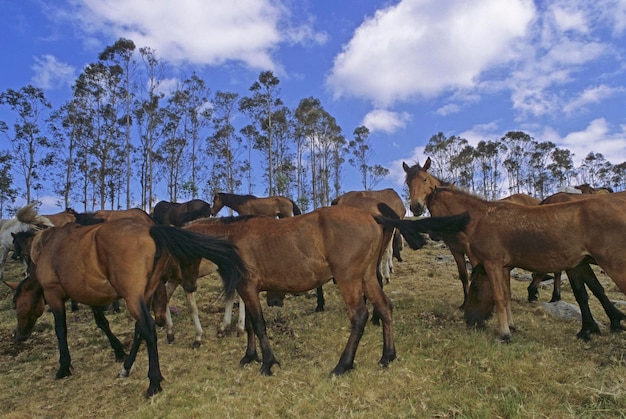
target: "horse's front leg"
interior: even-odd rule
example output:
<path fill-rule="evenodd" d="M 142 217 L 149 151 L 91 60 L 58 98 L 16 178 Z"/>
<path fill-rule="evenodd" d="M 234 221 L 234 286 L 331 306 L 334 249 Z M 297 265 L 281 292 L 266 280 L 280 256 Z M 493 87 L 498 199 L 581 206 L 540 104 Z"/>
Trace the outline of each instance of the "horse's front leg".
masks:
<path fill-rule="evenodd" d="M 239 304 L 238 309 L 239 309 L 239 313 L 237 327 L 237 336 L 239 336 L 244 333 L 245 329 L 245 325 L 246 315 L 245 305 L 241 297 L 238 295 Z"/>
<path fill-rule="evenodd" d="M 121 362 L 125 360 L 127 356 L 124 350 L 123 346 L 117 337 L 111 332 L 108 321 L 105 316 L 104 311 L 104 307 L 100 306 L 101 307 L 92 307 L 92 311 L 97 325 L 106 335 L 113 350 L 114 350 L 116 361 Z"/>
<path fill-rule="evenodd" d="M 71 370 L 72 368 L 70 355 L 67 340 L 67 331 L 65 307 L 62 301 L 57 304 L 52 303 L 51 308 L 54 318 L 55 331 L 58 343 L 59 355 L 59 368 L 55 377 L 57 379 L 63 378 L 71 375 Z"/>
<path fill-rule="evenodd" d="M 493 292 L 494 303 L 498 318 L 499 326 L 499 339 L 503 342 L 511 342 L 511 331 L 509 327 L 509 323 L 510 307 L 507 306 L 510 304 L 507 297 L 511 292 L 506 290 L 511 288 L 505 284 L 505 281 L 509 280 L 509 276 L 504 274 L 509 272 L 508 269 L 504 269 L 496 263 L 496 264 L 484 262 L 484 266 Z"/>

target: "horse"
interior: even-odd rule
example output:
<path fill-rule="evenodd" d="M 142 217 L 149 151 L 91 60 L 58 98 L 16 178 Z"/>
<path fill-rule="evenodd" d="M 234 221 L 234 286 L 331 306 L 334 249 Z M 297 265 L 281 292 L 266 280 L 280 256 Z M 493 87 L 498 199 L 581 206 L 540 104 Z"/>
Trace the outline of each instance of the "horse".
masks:
<path fill-rule="evenodd" d="M 138 222 L 144 222 L 150 224 L 154 224 L 153 218 L 147 213 L 141 209 L 137 208 L 132 208 L 125 210 L 98 210 L 94 212 L 75 213 L 75 223 L 82 225 L 92 225 L 122 219 L 132 219 Z"/>
<path fill-rule="evenodd" d="M 574 186 L 575 189 L 580 190 L 582 194 L 601 194 L 614 193 L 614 191 L 609 187 L 596 188 L 592 187 L 587 183 L 582 184 L 577 186 Z"/>
<path fill-rule="evenodd" d="M 401 219 L 405 216 L 406 210 L 402 199 L 394 189 L 390 188 L 380 190 L 353 191 L 347 192 L 333 200 L 330 205 L 349 205 L 369 211 L 374 214 L 379 214 L 377 206 L 377 202 L 384 202 L 396 212 Z M 390 283 L 390 274 L 393 270 L 393 236 L 396 229 L 393 229 L 385 234 L 390 236 L 384 240 L 386 244 L 384 257 L 381 260 L 380 270 L 383 277 L 387 283 Z"/>
<path fill-rule="evenodd" d="M 215 217 L 224 206 L 228 207 L 235 211 L 240 215 L 263 215 L 265 216 L 283 218 L 301 214 L 301 210 L 293 201 L 288 198 L 280 196 L 274 196 L 259 198 L 253 195 L 240 195 L 229 193 L 220 193 L 214 195 L 211 213 Z"/>
<path fill-rule="evenodd" d="M 626 202 L 606 196 L 564 203 L 534 206 L 519 205 L 503 202 L 486 201 L 470 194 L 453 188 L 440 187 L 433 190 L 428 199 L 428 207 L 432 215 L 439 216 L 450 215 L 469 211 L 470 221 L 463 231 L 468 240 L 471 256 L 482 263 L 494 296 L 494 303 L 498 315 L 500 340 L 507 342 L 511 340 L 510 331 L 513 324 L 510 302 L 510 269 L 516 267 L 536 272 L 555 272 L 575 268 L 582 263 L 589 263 L 590 257 L 608 274 L 622 291 L 626 293 L 626 257 L 621 250 L 626 244 Z"/>
<path fill-rule="evenodd" d="M 47 214 L 41 215 L 46 218 L 56 227 L 61 227 L 66 224 L 71 222 L 75 222 L 76 216 L 76 211 L 70 208 L 66 208 L 65 210 L 54 214 Z"/>
<path fill-rule="evenodd" d="M 128 377 L 142 339 L 146 341 L 149 366 L 148 370 L 149 386 L 145 394 L 148 398 L 162 391 L 161 384 L 163 378 L 160 370 L 155 323 L 149 312 L 150 303 L 165 274 L 172 276 L 171 268 L 206 258 L 217 264 L 223 281 L 225 294 L 230 297 L 247 275 L 246 268 L 232 243 L 220 238 L 216 238 L 170 226 L 149 224 L 129 219 L 120 219 L 113 221 L 87 226 L 71 223 L 61 227 L 52 227 L 37 234 L 31 246 L 31 273 L 18 287 L 13 298 L 18 320 L 13 339 L 18 342 L 26 340 L 31 333 L 37 318 L 41 316 L 46 301 L 53 314 L 60 356 L 56 379 L 71 375 L 72 366 L 67 341 L 67 328 L 64 301 L 71 298 L 93 307 L 103 306 L 121 298 L 125 300 L 128 311 L 136 321 L 133 342 L 130 351 L 118 376 Z M 195 291 L 196 281 L 185 282 L 182 277 L 184 289 L 190 292 Z"/>
<path fill-rule="evenodd" d="M 15 218 L 0 220 L 0 280 L 2 280 L 4 275 L 4 270 L 9 251 L 13 250 L 13 239 L 12 234 L 30 229 L 41 229 L 53 226 L 50 220 L 38 214 L 35 201 L 19 209 L 16 214 Z M 25 272 L 28 266 L 24 264 Z"/>
<path fill-rule="evenodd" d="M 306 292 L 334 279 L 346 305 L 351 327 L 350 336 L 337 364 L 331 373 L 339 375 L 353 368 L 355 354 L 367 321 L 368 313 L 364 296 L 370 301 L 382 321 L 383 351 L 379 364 L 385 367 L 396 358 L 396 353 L 393 334 L 391 302 L 379 285 L 376 271 L 382 249 L 383 228 L 369 212 L 345 205 L 337 205 L 321 208 L 301 216 L 278 219 L 266 217 L 240 217 L 228 223 L 205 223 L 200 220 L 184 227 L 188 230 L 227 238 L 236 245 L 242 258 L 247 266 L 249 275 L 236 290 L 245 303 L 247 343 L 244 357 L 240 361 L 240 365 L 246 365 L 258 359 L 256 339 L 260 342 L 262 356 L 261 375 L 272 375 L 271 366 L 279 363 L 271 349 L 266 332 L 266 326 L 259 299 L 259 291 L 273 291 L 287 293 Z M 466 221 L 430 218 L 414 221 L 409 229 L 423 231 L 440 230 L 455 231 L 461 228 Z M 191 266 L 189 270 L 190 278 L 196 278 L 197 266 Z"/>
<path fill-rule="evenodd" d="M 166 201 L 160 201 L 155 205 L 152 216 L 157 224 L 173 225 L 180 227 L 188 222 L 198 218 L 210 216 L 211 214 L 211 208 L 210 204 L 200 199 L 195 199 L 182 203 L 178 203 Z"/>

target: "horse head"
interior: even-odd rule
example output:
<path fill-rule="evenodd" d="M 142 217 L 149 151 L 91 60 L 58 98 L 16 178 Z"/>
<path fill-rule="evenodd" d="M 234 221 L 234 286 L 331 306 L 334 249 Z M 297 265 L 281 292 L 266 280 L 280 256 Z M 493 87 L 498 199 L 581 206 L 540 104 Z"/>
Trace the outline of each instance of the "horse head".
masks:
<path fill-rule="evenodd" d="M 472 269 L 471 282 L 468 298 L 464 310 L 464 319 L 468 328 L 474 327 L 481 328 L 485 328 L 485 322 L 492 316 L 494 308 L 494 302 L 492 290 L 484 266 L 480 263 Z"/>
<path fill-rule="evenodd" d="M 13 301 L 17 317 L 17 326 L 14 331 L 14 340 L 17 342 L 23 342 L 29 338 L 37 320 L 43 314 L 45 306 L 45 302 L 43 294 L 43 289 L 33 276 L 31 275 L 20 282 L 15 289 Z"/>
<path fill-rule="evenodd" d="M 427 171 L 431 165 L 431 160 L 429 156 L 426 161 L 423 167 L 417 163 L 410 167 L 403 161 L 403 168 L 406 174 L 406 183 L 409 189 L 410 197 L 410 210 L 417 216 L 423 214 L 426 208 L 426 199 L 432 192 L 436 186 L 442 185 L 442 182 Z"/>

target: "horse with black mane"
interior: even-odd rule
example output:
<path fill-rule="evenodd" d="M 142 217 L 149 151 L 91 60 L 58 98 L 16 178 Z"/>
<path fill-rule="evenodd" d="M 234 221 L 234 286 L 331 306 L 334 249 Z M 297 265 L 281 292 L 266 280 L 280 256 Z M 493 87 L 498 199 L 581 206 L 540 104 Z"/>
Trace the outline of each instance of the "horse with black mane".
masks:
<path fill-rule="evenodd" d="M 152 216 L 157 224 L 172 225 L 180 227 L 188 222 L 198 218 L 207 217 L 211 215 L 211 208 L 210 204 L 200 199 L 193 199 L 187 202 L 179 203 L 164 201 L 160 201 L 155 205 Z"/>
<path fill-rule="evenodd" d="M 161 391 L 162 376 L 159 363 L 155 323 L 149 312 L 151 301 L 164 275 L 181 275 L 176 269 L 183 264 L 199 263 L 203 257 L 217 264 L 223 281 L 226 295 L 231 296 L 246 276 L 246 269 L 233 244 L 225 240 L 169 226 L 153 225 L 126 218 L 84 227 L 74 223 L 59 227 L 52 227 L 36 235 L 31 246 L 31 262 L 30 275 L 18 285 L 14 298 L 18 324 L 13 338 L 19 342 L 28 338 L 38 317 L 43 313 L 44 303 L 48 304 L 53 314 L 60 355 L 56 379 L 70 375 L 72 367 L 67 341 L 67 327 L 64 301 L 70 298 L 92 307 L 107 305 L 120 298 L 124 299 L 129 312 L 136 321 L 132 347 L 119 375 L 128 376 L 141 342 L 146 341 L 149 363 L 148 376 L 150 383 L 145 396 L 150 397 Z M 110 331 L 102 313 L 94 310 L 97 324 L 109 335 Z M 189 292 L 195 291 L 196 280 L 186 282 L 182 277 L 184 288 Z M 123 349 L 115 343 L 111 342 L 119 359 L 124 357 Z"/>
<path fill-rule="evenodd" d="M 247 349 L 239 364 L 244 365 L 258 360 L 256 337 L 260 342 L 262 357 L 261 374 L 270 375 L 272 366 L 279 363 L 272 352 L 266 332 L 266 326 L 259 299 L 259 291 L 273 291 L 287 293 L 300 293 L 316 288 L 334 278 L 348 310 L 351 327 L 350 336 L 333 374 L 338 375 L 352 369 L 357 348 L 365 327 L 368 315 L 364 297 L 371 303 L 382 321 L 383 351 L 379 364 L 386 366 L 397 357 L 393 335 L 391 302 L 379 285 L 376 272 L 382 248 L 383 227 L 378 222 L 385 224 L 387 219 L 376 220 L 369 212 L 348 206 L 337 205 L 318 209 L 313 212 L 295 217 L 276 219 L 265 217 L 246 217 L 242 220 L 228 223 L 206 223 L 198 222 L 187 225 L 185 229 L 211 235 L 226 237 L 236 245 L 242 258 L 249 269 L 249 276 L 236 290 L 245 303 L 246 315 Z M 416 221 L 400 228 L 413 231 L 458 231 L 467 222 L 467 218 L 441 219 L 430 218 Z M 196 278 L 197 263 L 182 270 L 184 276 L 187 271 L 190 278 Z M 392 217 L 395 213 L 387 207 Z"/>
<path fill-rule="evenodd" d="M 261 215 L 276 218 L 283 218 L 301 214 L 301 210 L 293 201 L 288 198 L 280 196 L 272 196 L 259 198 L 253 195 L 241 195 L 221 192 L 214 195 L 214 197 L 211 211 L 211 215 L 216 216 L 223 207 L 228 207 L 235 211 L 240 215 Z"/>
<path fill-rule="evenodd" d="M 594 260 L 618 286 L 622 291 L 626 293 L 626 256 L 622 250 L 626 244 L 626 201 L 612 198 L 609 194 L 596 198 L 556 204 L 533 206 L 487 201 L 455 189 L 442 187 L 435 189 L 428 199 L 428 205 L 432 215 L 449 215 L 469 211 L 470 221 L 463 231 L 467 238 L 472 257 L 483 264 L 493 295 L 493 299 L 498 316 L 500 340 L 510 341 L 510 331 L 513 324 L 510 302 L 510 269 L 516 267 L 536 272 L 556 272 L 574 268 Z M 583 324 L 583 329 L 588 328 L 589 324 Z"/>

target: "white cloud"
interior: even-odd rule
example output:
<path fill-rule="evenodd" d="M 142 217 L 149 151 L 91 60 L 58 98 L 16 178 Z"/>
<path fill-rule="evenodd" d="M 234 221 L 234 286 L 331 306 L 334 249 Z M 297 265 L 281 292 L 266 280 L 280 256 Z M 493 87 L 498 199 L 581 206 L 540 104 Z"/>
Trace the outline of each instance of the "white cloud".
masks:
<path fill-rule="evenodd" d="M 234 0 L 223 2 L 197 0 L 77 0 L 77 9 L 73 15 L 81 20 L 83 30 L 89 33 L 100 32 L 114 36 L 132 39 L 138 47 L 149 46 L 167 61 L 181 62 L 204 65 L 220 65 L 230 61 L 238 61 L 252 68 L 274 70 L 281 67 L 274 60 L 272 53 L 282 43 L 321 43 L 325 41 L 325 34 L 316 32 L 308 23 L 291 26 L 289 19 L 289 11 L 271 0 Z"/>
<path fill-rule="evenodd" d="M 618 164 L 626 161 L 626 125 L 619 126 L 619 129 L 613 129 L 607 121 L 603 118 L 599 118 L 590 122 L 584 130 L 570 133 L 561 139 L 555 141 L 559 147 L 568 149 L 575 154 L 575 163 L 578 164 L 591 152 L 602 154 L 605 158 L 613 164 Z"/>
<path fill-rule="evenodd" d="M 35 74 L 33 76 L 31 80 L 32 84 L 45 90 L 54 89 L 71 85 L 75 79 L 75 69 L 70 65 L 62 62 L 52 55 L 44 55 L 40 57 L 34 57 L 35 63 L 31 67 Z"/>
<path fill-rule="evenodd" d="M 600 86 L 590 87 L 582 92 L 563 107 L 563 111 L 567 114 L 578 113 L 582 111 L 587 105 L 600 103 L 605 99 L 619 93 L 624 92 L 625 88 L 612 88 L 606 85 L 598 85 Z"/>
<path fill-rule="evenodd" d="M 417 0 L 403 0 L 397 4 L 380 10 L 356 29 L 352 38 L 335 58 L 334 65 L 326 83 L 333 91 L 336 97 L 347 96 L 361 97 L 378 105 L 386 105 L 420 96 L 427 97 L 437 95 L 449 89 L 474 87 L 483 71 L 514 58 L 514 43 L 523 36 L 535 12 L 533 1 L 524 0 L 459 0 L 446 2 Z"/>
<path fill-rule="evenodd" d="M 399 113 L 381 109 L 377 109 L 368 113 L 364 118 L 362 124 L 368 128 L 370 132 L 381 131 L 388 133 L 392 133 L 406 126 L 406 124 L 410 119 L 410 115 L 405 112 Z"/>

